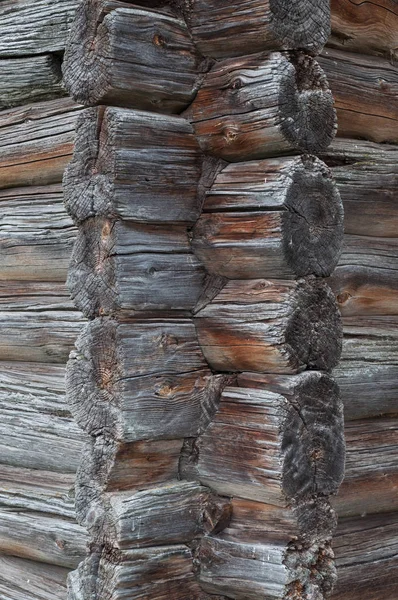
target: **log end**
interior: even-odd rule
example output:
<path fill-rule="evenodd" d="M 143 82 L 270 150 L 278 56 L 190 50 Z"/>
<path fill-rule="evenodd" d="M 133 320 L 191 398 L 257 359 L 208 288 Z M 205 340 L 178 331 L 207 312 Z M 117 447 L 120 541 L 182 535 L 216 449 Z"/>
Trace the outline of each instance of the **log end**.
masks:
<path fill-rule="evenodd" d="M 289 49 L 293 49 L 304 48 L 316 54 L 318 54 L 327 41 L 331 31 L 331 17 L 330 4 L 329 0 L 309 0 L 297 1 L 293 3 L 288 3 L 284 0 L 270 0 L 271 21 L 271 25 L 276 39 L 280 40 L 282 48 Z"/>

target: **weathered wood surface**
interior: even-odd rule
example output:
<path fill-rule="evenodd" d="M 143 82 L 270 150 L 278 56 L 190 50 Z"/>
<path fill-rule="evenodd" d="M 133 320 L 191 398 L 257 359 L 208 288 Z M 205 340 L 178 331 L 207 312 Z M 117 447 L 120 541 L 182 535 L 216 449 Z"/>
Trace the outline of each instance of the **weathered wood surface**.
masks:
<path fill-rule="evenodd" d="M 68 42 L 63 71 L 66 85 L 73 99 L 86 105 L 99 104 L 111 104 L 167 113 L 179 113 L 191 103 L 201 81 L 200 72 L 205 70 L 206 64 L 197 50 L 184 20 L 170 14 L 134 6 L 113 0 L 86 0 L 80 4 Z"/>
<path fill-rule="evenodd" d="M 343 410 L 336 385 L 329 376 L 318 373 L 311 374 L 304 378 L 303 393 L 292 396 L 273 393 L 263 388 L 226 388 L 221 397 L 220 408 L 207 430 L 196 442 L 197 462 L 196 469 L 200 481 L 223 495 L 229 495 L 285 507 L 291 503 L 311 498 L 318 493 L 324 495 L 336 493 L 344 472 Z"/>
<path fill-rule="evenodd" d="M 346 362 L 358 361 L 363 364 L 369 367 L 385 364 L 393 366 L 398 366 L 398 352 L 397 341 L 398 335 L 397 320 L 397 316 L 355 316 L 355 317 L 343 317 L 344 335 L 343 351 L 341 358 L 341 364 L 339 368 L 343 369 Z"/>
<path fill-rule="evenodd" d="M 197 194 L 201 173 L 202 159 L 191 125 L 180 117 L 162 115 L 141 111 L 136 111 L 111 107 L 98 107 L 84 110 L 77 122 L 76 142 L 73 159 L 67 168 L 64 176 L 63 185 L 67 210 L 77 222 L 99 215 L 112 216 L 146 222 L 185 222 L 194 223 L 200 214 L 201 204 Z"/>
<path fill-rule="evenodd" d="M 68 402 L 78 423 L 88 432 L 93 435 L 104 433 L 124 442 L 131 442 L 143 439 L 176 439 L 194 436 L 206 428 L 217 409 L 220 391 L 225 379 L 222 375 L 212 375 L 201 353 L 192 321 L 185 319 L 168 321 L 160 319 L 132 320 L 120 323 L 113 319 L 103 318 L 89 322 L 76 342 L 76 350 L 72 353 L 67 368 L 67 390 Z"/>
<path fill-rule="evenodd" d="M 56 98 L 65 95 L 65 90 L 62 84 L 61 62 L 58 58 L 52 55 L 41 55 L 39 56 L 22 58 L 0 59 L 0 109 Z"/>
<path fill-rule="evenodd" d="M 192 247 L 208 272 L 233 279 L 280 278 L 292 278 L 314 274 L 320 276 L 329 275 L 337 265 L 343 234 L 343 209 L 340 197 L 329 170 L 322 162 L 313 157 L 284 158 L 230 164 L 219 172 L 211 188 L 207 193 L 203 213 L 196 224 L 193 233 Z"/>
<path fill-rule="evenodd" d="M 398 213 L 396 209 L 396 195 L 398 187 L 398 146 L 383 144 L 382 145 L 362 140 L 336 138 L 325 152 L 321 154 L 321 158 L 330 166 L 341 196 L 344 206 L 344 229 L 347 234 L 392 238 L 398 236 Z"/>
<path fill-rule="evenodd" d="M 7 281 L 0 281 L 0 360 L 53 363 L 65 363 L 84 321 L 79 311 L 75 310 L 64 284 L 58 283 L 50 283 Z"/>
<path fill-rule="evenodd" d="M 341 520 L 333 542 L 336 560 L 338 578 L 334 592 L 332 596 L 333 600 L 362 600 L 365 596 L 367 600 L 395 600 L 398 583 L 398 572 L 396 522 L 396 512 L 382 515 L 366 515 L 354 518 Z"/>
<path fill-rule="evenodd" d="M 236 543 L 215 538 L 207 537 L 202 542 L 199 553 L 200 563 L 199 581 L 205 590 L 212 594 L 224 594 L 236 600 L 257 600 L 261 598 L 279 599 L 292 598 L 324 598 L 331 590 L 336 578 L 332 552 L 327 544 L 321 546 L 317 545 L 299 550 L 284 545 Z"/>
<path fill-rule="evenodd" d="M 175 226 L 147 225 L 129 222 L 115 221 L 107 218 L 99 217 L 94 219 L 90 219 L 80 226 L 71 259 L 68 277 L 68 287 L 75 305 L 88 317 L 125 311 L 173 310 L 192 310 L 202 294 L 207 278 L 206 272 L 200 262 L 191 252 L 187 231 L 185 226 Z"/>
<path fill-rule="evenodd" d="M 77 0 L 34 0 L 2 0 L 0 7 L 0 29 L 2 33 L 0 44 L 0 57 L 15 57 L 37 55 L 46 52 L 58 52 L 64 50 L 71 23 L 78 4 Z"/>
<path fill-rule="evenodd" d="M 66 581 L 69 570 L 64 568 L 45 564 L 5 555 L 0 555 L 0 592 L 2 600 L 45 600 L 66 600 L 67 596 L 66 585 Z"/>
<path fill-rule="evenodd" d="M 243 281 L 229 281 L 217 296 L 205 307 L 196 314 L 195 321 L 202 350 L 211 367 L 219 371 L 251 371 L 269 373 L 296 373 L 306 368 L 328 370 L 336 366 L 340 356 L 341 346 L 341 328 L 339 312 L 332 291 L 322 280 L 309 279 L 296 282 L 259 280 Z"/>
<path fill-rule="evenodd" d="M 398 8 L 395 0 L 373 0 L 366 2 L 359 0 L 331 0 L 331 18 L 332 34 L 327 44 L 340 49 L 368 54 L 381 54 L 392 59 L 397 58 L 398 38 Z"/>
<path fill-rule="evenodd" d="M 15 467 L 47 471 L 74 474 L 78 466 L 85 439 L 84 435 L 73 421 L 65 400 L 65 367 L 60 365 L 38 363 L 0 362 L 0 447 L 1 463 Z M 59 476 L 53 474 L 54 480 Z"/>
<path fill-rule="evenodd" d="M 387 59 L 344 52 L 338 50 L 326 49 L 318 59 L 320 65 L 326 74 L 335 101 L 338 123 L 338 133 L 339 137 L 361 138 L 376 142 L 398 142 L 398 68 Z"/>
<path fill-rule="evenodd" d="M 62 282 L 66 280 L 68 267 L 73 246 L 76 236 L 76 230 L 64 207 L 62 190 L 60 184 L 51 186 L 15 188 L 0 191 L 0 248 L 2 259 L 0 266 L 0 280 L 22 280 L 55 281 Z"/>
<path fill-rule="evenodd" d="M 7 110 L 0 113 L 0 146 L 2 150 L 0 160 L 0 187 L 38 186 L 56 183 L 60 183 L 66 166 L 72 157 L 75 125 L 80 107 L 68 98 L 46 101 Z"/>
<path fill-rule="evenodd" d="M 204 78 L 204 82 L 186 115 L 193 124 L 201 147 L 206 152 L 230 161 L 244 161 L 300 151 L 314 153 L 325 150 L 332 140 L 336 131 L 336 116 L 333 106 L 333 98 L 323 71 L 315 60 L 301 52 L 289 55 L 276 52 L 228 60 L 216 64 Z"/>
<path fill-rule="evenodd" d="M 283 0 L 272 0 L 264 2 L 253 0 L 244 3 L 227 0 L 197 0 L 187 4 L 184 13 L 196 44 L 202 53 L 217 58 L 255 53 L 268 49 L 300 49 L 304 48 L 317 53 L 326 42 L 330 31 L 330 5 L 326 0 L 299 0 L 292 6 L 287 7 Z"/>

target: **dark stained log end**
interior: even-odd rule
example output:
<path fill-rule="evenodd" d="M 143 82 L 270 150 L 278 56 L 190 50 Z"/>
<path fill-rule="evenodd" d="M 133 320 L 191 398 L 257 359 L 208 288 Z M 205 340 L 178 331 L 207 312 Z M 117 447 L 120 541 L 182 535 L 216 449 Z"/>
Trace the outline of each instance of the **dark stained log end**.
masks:
<path fill-rule="evenodd" d="M 293 3 L 288 3 L 284 0 L 269 0 L 271 15 L 271 26 L 277 39 L 281 40 L 283 49 L 306 49 L 317 54 L 326 42 L 330 34 L 330 4 L 329 0 L 300 0 Z"/>

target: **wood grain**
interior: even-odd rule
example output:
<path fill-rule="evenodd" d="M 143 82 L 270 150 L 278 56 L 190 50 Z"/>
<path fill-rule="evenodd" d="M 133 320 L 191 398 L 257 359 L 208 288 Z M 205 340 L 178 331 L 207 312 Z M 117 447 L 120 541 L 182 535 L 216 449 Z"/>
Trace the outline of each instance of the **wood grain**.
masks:
<path fill-rule="evenodd" d="M 66 581 L 69 570 L 65 568 L 45 564 L 5 555 L 0 555 L 0 593 L 5 600 L 42 600 L 66 600 L 67 596 Z"/>

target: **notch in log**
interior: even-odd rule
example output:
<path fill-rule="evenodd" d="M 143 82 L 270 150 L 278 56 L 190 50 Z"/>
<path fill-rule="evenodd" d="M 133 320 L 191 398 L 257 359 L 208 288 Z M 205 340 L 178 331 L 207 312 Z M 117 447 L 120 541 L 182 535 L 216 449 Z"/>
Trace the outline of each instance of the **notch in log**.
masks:
<path fill-rule="evenodd" d="M 85 110 L 77 123 L 77 133 L 73 159 L 66 170 L 63 180 L 66 208 L 76 222 L 81 222 L 93 216 L 111 216 L 145 222 L 185 222 L 194 223 L 200 214 L 201 206 L 197 197 L 202 165 L 201 154 L 190 124 L 183 118 L 110 107 L 106 108 L 100 107 Z"/>
<path fill-rule="evenodd" d="M 263 373 L 296 373 L 307 368 L 329 370 L 336 366 L 340 356 L 342 332 L 339 313 L 333 293 L 324 282 L 313 279 L 294 281 L 274 281 L 262 280 L 240 281 L 229 281 L 219 294 L 204 308 L 197 313 L 195 319 L 200 345 L 208 363 L 215 371 L 253 371 Z"/>
<path fill-rule="evenodd" d="M 200 83 L 201 58 L 197 51 L 184 21 L 170 14 L 132 6 L 127 3 L 110 0 L 84 0 L 79 7 L 66 50 L 63 70 L 66 86 L 73 98 L 85 105 L 101 104 L 113 104 L 166 113 L 179 113 L 190 104 Z"/>
<path fill-rule="evenodd" d="M 193 124 L 201 147 L 203 151 L 230 161 L 242 161 L 298 152 L 317 153 L 328 147 L 336 132 L 336 115 L 333 106 L 333 99 L 324 72 L 315 60 L 301 52 L 289 53 L 273 52 L 224 61 L 216 64 L 205 77 L 203 84 L 186 115 Z"/>
<path fill-rule="evenodd" d="M 123 442 L 131 442 L 144 439 L 176 439 L 195 436 L 205 429 L 217 409 L 220 391 L 225 379 L 220 375 L 212 375 L 202 356 L 191 321 L 136 320 L 119 323 L 112 319 L 102 318 L 88 323 L 76 342 L 76 351 L 72 353 L 67 368 L 67 395 L 72 412 L 80 426 L 91 435 L 107 434 Z"/>
<path fill-rule="evenodd" d="M 251 0 L 243 4 L 237 0 L 196 0 L 188 4 L 185 14 L 196 45 L 203 54 L 218 58 L 248 54 L 267 50 L 306 49 L 317 54 L 327 40 L 330 32 L 330 8 L 328 0 L 298 0 L 288 7 L 283 0 L 271 0 L 267 1 Z"/>
<path fill-rule="evenodd" d="M 326 165 L 314 157 L 307 156 L 298 158 L 274 159 L 230 164 L 219 173 L 207 194 L 204 210 L 209 212 L 202 214 L 193 231 L 192 245 L 195 253 L 209 272 L 232 279 L 281 278 L 291 278 L 309 275 L 326 276 L 331 274 L 338 262 L 343 235 L 343 208 L 338 190 Z"/>

